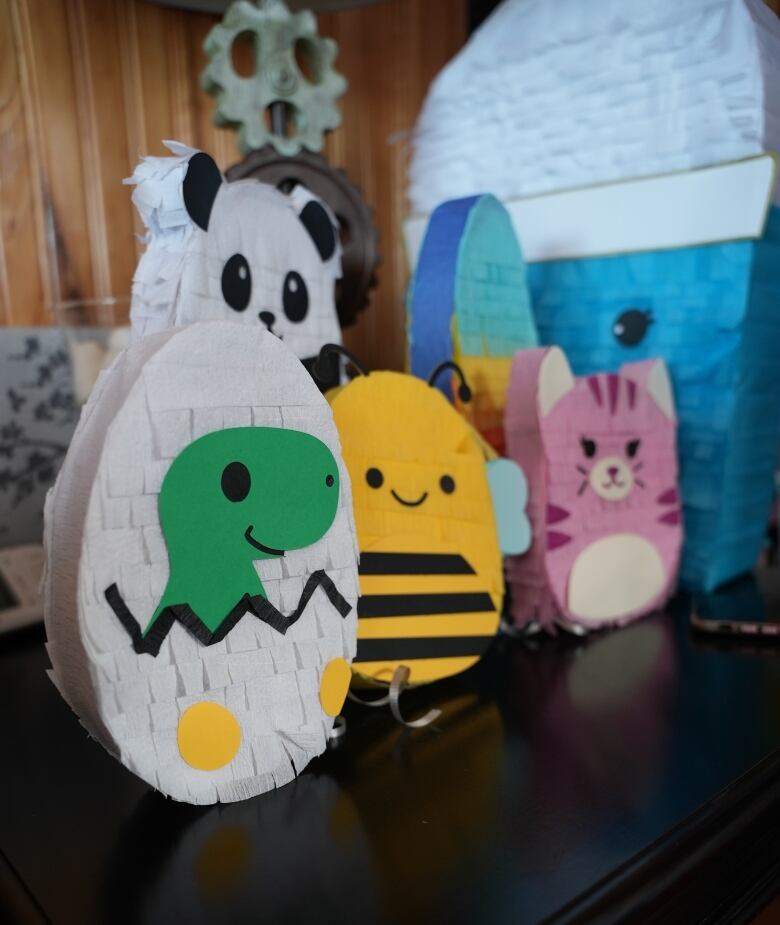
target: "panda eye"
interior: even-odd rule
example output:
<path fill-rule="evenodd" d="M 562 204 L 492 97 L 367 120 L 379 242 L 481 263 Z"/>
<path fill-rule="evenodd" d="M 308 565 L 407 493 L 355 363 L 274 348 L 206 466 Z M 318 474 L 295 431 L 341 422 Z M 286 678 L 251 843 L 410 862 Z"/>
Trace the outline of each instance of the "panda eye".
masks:
<path fill-rule="evenodd" d="M 630 458 L 634 458 L 639 448 L 641 442 L 638 438 L 630 441 L 626 445 L 626 455 Z"/>
<path fill-rule="evenodd" d="M 629 308 L 617 316 L 612 328 L 612 332 L 616 340 L 625 347 L 632 347 L 638 345 L 645 337 L 650 326 L 653 322 L 651 311 Z"/>
<path fill-rule="evenodd" d="M 581 445 L 584 455 L 588 458 L 594 457 L 597 451 L 597 445 L 595 441 L 591 439 L 583 437 L 581 440 Z"/>
<path fill-rule="evenodd" d="M 241 253 L 236 253 L 227 260 L 222 271 L 221 284 L 223 296 L 227 304 L 234 310 L 238 312 L 244 311 L 250 302 L 252 287 L 250 267 L 246 259 Z"/>
<path fill-rule="evenodd" d="M 291 271 L 286 274 L 283 285 L 282 301 L 284 312 L 289 320 L 296 323 L 302 322 L 307 315 L 309 304 L 307 287 L 301 275 L 295 271 Z"/>

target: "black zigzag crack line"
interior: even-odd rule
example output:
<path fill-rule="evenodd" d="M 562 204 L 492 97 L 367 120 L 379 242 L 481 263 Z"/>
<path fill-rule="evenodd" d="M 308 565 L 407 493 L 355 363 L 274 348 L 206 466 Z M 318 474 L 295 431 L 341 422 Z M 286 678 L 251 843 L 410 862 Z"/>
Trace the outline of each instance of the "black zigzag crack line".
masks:
<path fill-rule="evenodd" d="M 115 583 L 105 590 L 106 600 L 131 638 L 134 650 L 139 654 L 157 655 L 174 622 L 179 621 L 202 645 L 209 646 L 220 641 L 229 633 L 244 614 L 250 613 L 283 635 L 301 616 L 317 587 L 321 587 L 336 610 L 345 618 L 352 609 L 325 571 L 320 569 L 312 573 L 307 580 L 296 608 L 288 617 L 283 614 L 263 596 L 244 594 L 230 611 L 217 629 L 212 632 L 188 604 L 169 605 L 162 611 L 146 636 L 124 601 Z"/>

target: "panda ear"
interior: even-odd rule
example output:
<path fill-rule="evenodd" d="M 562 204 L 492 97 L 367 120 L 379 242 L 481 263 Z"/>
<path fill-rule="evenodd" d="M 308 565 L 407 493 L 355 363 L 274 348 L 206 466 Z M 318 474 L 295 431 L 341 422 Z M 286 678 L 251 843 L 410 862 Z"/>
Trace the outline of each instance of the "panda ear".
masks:
<path fill-rule="evenodd" d="M 336 249 L 336 234 L 330 214 L 317 199 L 310 199 L 299 213 L 299 218 L 310 236 L 322 260 L 327 261 L 332 257 Z"/>
<path fill-rule="evenodd" d="M 218 191 L 223 182 L 222 176 L 214 160 L 207 154 L 203 152 L 197 152 L 189 160 L 183 183 L 183 199 L 187 212 L 194 222 L 203 230 L 207 230 L 212 209 Z"/>

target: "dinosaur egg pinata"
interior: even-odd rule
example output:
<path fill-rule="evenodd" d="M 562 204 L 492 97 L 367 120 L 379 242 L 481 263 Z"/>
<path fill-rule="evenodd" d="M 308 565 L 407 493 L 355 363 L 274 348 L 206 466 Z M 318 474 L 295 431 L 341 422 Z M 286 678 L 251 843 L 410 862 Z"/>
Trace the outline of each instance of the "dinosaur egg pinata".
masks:
<path fill-rule="evenodd" d="M 53 680 L 90 733 L 134 773 L 170 797 L 193 803 L 232 802 L 287 783 L 323 750 L 346 693 L 355 648 L 357 576 L 350 487 L 330 409 L 294 354 L 265 329 L 212 321 L 150 335 L 122 354 L 99 381 L 86 406 L 59 478 L 47 502 L 45 616 Z"/>

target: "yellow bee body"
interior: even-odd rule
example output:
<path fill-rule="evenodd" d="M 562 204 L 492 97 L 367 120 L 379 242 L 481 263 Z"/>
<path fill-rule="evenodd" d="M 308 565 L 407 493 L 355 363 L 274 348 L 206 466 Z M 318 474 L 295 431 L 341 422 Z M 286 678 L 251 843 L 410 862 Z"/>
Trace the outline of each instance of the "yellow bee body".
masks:
<path fill-rule="evenodd" d="M 353 667 L 362 678 L 388 683 L 399 664 L 410 668 L 410 683 L 425 682 L 455 674 L 474 664 L 487 648 L 498 627 L 503 595 L 502 559 L 488 478 L 484 446 L 472 428 L 434 387 L 410 375 L 392 372 L 372 372 L 329 394 L 345 461 L 352 480 L 354 510 L 360 553 L 360 599 L 358 605 L 358 651 Z"/>

